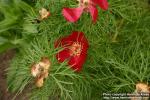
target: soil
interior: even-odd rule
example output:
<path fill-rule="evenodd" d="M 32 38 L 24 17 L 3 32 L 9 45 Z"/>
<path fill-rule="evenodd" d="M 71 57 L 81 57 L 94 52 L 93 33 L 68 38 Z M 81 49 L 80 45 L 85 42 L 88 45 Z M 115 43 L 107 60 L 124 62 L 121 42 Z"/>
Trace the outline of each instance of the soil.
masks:
<path fill-rule="evenodd" d="M 2 54 L 0 54 L 0 100 L 12 100 L 12 99 L 15 95 L 15 93 L 11 93 L 10 91 L 7 91 L 7 82 L 6 77 L 7 79 L 6 72 L 7 74 L 6 70 L 9 66 L 9 64 L 12 58 L 15 56 L 16 52 L 14 49 L 13 50 L 9 50 Z M 17 96 L 15 100 L 28 100 L 28 98 L 27 93 L 30 92 L 31 89 L 30 88 L 31 86 L 30 85 L 28 86 L 23 90 L 21 94 Z"/>

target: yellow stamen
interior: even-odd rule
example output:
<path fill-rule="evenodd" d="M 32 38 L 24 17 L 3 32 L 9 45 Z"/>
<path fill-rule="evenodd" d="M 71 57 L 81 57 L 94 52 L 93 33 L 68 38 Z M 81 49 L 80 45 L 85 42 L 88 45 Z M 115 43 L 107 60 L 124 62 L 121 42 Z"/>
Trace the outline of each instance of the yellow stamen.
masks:
<path fill-rule="evenodd" d="M 82 7 L 87 8 L 90 2 L 90 0 L 76 0 L 79 2 L 79 6 Z"/>
<path fill-rule="evenodd" d="M 74 43 L 69 47 L 71 55 L 74 56 L 79 56 L 81 54 L 82 48 L 81 44 L 80 44 L 77 42 Z"/>

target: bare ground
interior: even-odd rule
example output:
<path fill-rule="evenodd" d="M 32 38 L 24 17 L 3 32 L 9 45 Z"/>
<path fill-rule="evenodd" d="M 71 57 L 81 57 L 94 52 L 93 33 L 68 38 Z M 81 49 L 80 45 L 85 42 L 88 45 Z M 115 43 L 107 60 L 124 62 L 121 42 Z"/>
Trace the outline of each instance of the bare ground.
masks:
<path fill-rule="evenodd" d="M 10 91 L 7 91 L 7 82 L 6 78 L 7 78 L 6 74 L 7 72 L 5 71 L 9 66 L 11 60 L 15 55 L 16 51 L 13 49 L 14 50 L 9 50 L 2 54 L 0 54 L 0 100 L 12 100 L 12 99 L 15 95 L 15 93 L 11 93 Z M 31 86 L 30 85 L 28 86 L 23 90 L 21 94 L 17 96 L 15 100 L 28 100 L 28 96 L 26 95 L 29 91 L 30 92 L 31 89 L 30 88 Z"/>

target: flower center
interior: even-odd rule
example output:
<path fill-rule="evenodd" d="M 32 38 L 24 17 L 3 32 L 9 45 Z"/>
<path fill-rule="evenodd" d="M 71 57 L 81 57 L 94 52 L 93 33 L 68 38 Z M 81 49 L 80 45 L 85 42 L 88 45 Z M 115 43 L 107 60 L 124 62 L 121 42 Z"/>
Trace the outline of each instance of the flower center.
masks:
<path fill-rule="evenodd" d="M 71 56 L 79 56 L 81 54 L 82 48 L 81 44 L 77 43 L 79 42 L 75 42 L 69 47 Z"/>
<path fill-rule="evenodd" d="M 79 2 L 79 6 L 82 7 L 87 8 L 90 3 L 90 0 L 76 0 Z"/>

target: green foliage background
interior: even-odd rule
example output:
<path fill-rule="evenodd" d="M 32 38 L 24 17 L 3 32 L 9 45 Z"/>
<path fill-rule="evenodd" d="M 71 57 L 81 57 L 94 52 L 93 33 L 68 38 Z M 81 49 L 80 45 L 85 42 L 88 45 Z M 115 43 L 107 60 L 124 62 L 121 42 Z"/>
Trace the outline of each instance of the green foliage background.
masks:
<path fill-rule="evenodd" d="M 66 100 L 98 100 L 102 99 L 102 93 L 107 92 L 133 92 L 135 88 L 135 84 L 138 82 L 142 82 L 149 83 L 150 81 L 150 69 L 149 71 L 150 63 L 150 6 L 147 0 L 109 0 L 109 10 L 104 12 L 99 7 L 99 18 L 96 24 L 92 23 L 90 15 L 85 12 L 77 23 L 70 23 L 65 20 L 62 15 L 61 11 L 63 7 L 76 7 L 76 2 L 72 0 L 34 0 L 34 2 L 29 0 L 28 1 L 14 0 L 11 1 L 7 0 L 1 0 L 0 5 L 0 47 L 0 51 L 4 51 L 8 48 L 14 48 L 18 47 L 19 50 L 17 55 L 12 61 L 11 65 L 8 69 L 8 89 L 13 92 L 17 91 L 16 95 L 22 92 L 27 84 L 32 84 L 32 91 L 29 95 L 31 100 L 46 100 L 50 99 L 55 100 L 55 99 Z M 70 34 L 73 30 L 84 32 L 89 42 L 90 46 L 88 53 L 88 57 L 84 65 L 83 69 L 80 73 L 76 73 L 69 69 L 66 63 L 67 61 L 61 64 L 56 61 L 55 55 L 61 48 L 57 49 L 59 50 L 54 49 L 54 43 L 58 38 Z M 37 89 L 34 85 L 34 80 L 30 74 L 31 64 L 34 62 L 38 62 L 42 56 L 47 56 L 51 59 L 52 64 L 49 77 L 45 80 L 43 88 Z M 48 19 L 44 20 L 39 23 L 36 23 L 35 19 L 39 16 L 38 11 L 43 7 L 48 9 L 51 13 L 51 15 Z"/>

